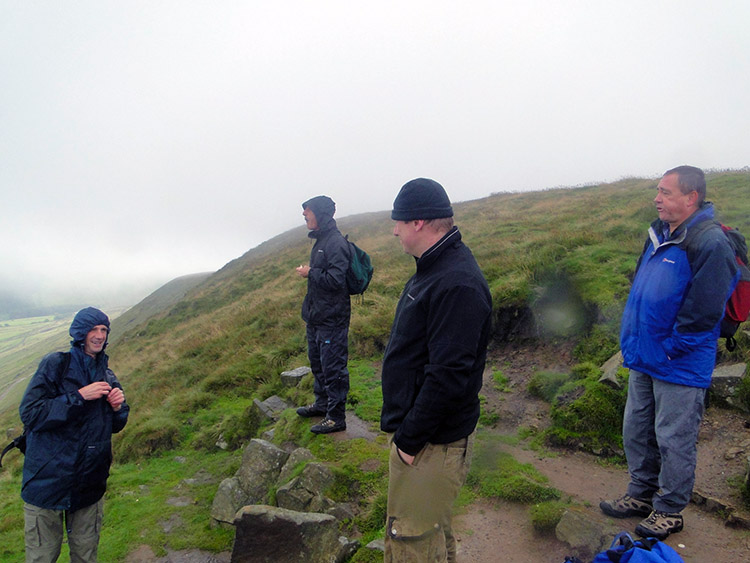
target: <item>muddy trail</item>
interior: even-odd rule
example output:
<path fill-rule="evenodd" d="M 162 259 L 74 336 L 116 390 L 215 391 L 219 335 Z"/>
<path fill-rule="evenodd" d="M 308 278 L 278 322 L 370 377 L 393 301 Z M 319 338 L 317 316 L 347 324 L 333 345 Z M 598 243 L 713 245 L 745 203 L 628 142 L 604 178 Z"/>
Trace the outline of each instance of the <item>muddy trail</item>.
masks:
<path fill-rule="evenodd" d="M 707 504 L 690 504 L 684 512 L 685 530 L 669 537 L 666 542 L 680 554 L 685 562 L 712 561 L 718 563 L 734 561 L 750 561 L 750 531 L 740 523 L 728 524 L 729 507 L 735 507 L 735 516 L 750 523 L 750 514 L 743 508 L 737 484 L 744 478 L 747 456 L 750 452 L 750 432 L 747 415 L 711 406 L 706 412 L 699 437 L 695 490 L 698 496 L 714 499 Z M 561 563 L 566 556 L 575 554 L 568 545 L 557 540 L 553 534 L 539 534 L 532 529 L 527 506 L 503 501 L 481 501 L 464 508 L 454 521 L 461 561 L 476 563 Z M 501 370 L 510 382 L 508 391 L 498 392 L 493 385 L 489 368 L 482 393 L 487 399 L 486 409 L 497 413 L 500 419 L 490 431 L 513 436 L 523 427 L 543 428 L 547 425 L 549 405 L 525 392 L 529 379 L 537 371 L 567 372 L 574 363 L 569 345 L 545 345 L 537 343 L 529 346 L 508 344 L 492 350 L 488 367 Z M 533 464 L 565 498 L 578 505 L 593 518 L 606 524 L 613 532 L 626 531 L 632 534 L 640 518 L 617 520 L 602 515 L 598 507 L 600 500 L 617 497 L 624 493 L 628 480 L 626 468 L 606 464 L 592 454 L 560 450 L 536 451 L 522 444 L 502 446 L 520 462 Z"/>

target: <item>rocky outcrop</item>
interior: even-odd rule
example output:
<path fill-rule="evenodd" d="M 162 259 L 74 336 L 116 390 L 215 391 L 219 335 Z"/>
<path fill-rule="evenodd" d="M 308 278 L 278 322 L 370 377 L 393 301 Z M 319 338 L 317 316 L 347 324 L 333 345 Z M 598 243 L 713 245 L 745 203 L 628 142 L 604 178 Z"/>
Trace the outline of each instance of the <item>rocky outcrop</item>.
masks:
<path fill-rule="evenodd" d="M 343 562 L 354 553 L 358 546 L 357 542 L 350 542 L 338 534 L 338 522 L 335 517 L 323 514 L 299 512 L 271 506 L 256 505 L 243 507 L 237 514 L 235 524 L 237 532 L 231 559 L 232 563 L 297 563 L 301 561 L 311 561 L 323 563 L 336 563 Z"/>
<path fill-rule="evenodd" d="M 304 448 L 297 448 L 290 454 L 265 440 L 253 439 L 244 451 L 242 463 L 235 475 L 222 481 L 214 498 L 210 517 L 214 525 L 235 526 L 235 544 L 232 556 L 232 562 L 293 561 L 315 561 L 336 563 L 350 557 L 359 545 L 340 536 L 338 531 L 341 520 L 353 518 L 353 513 L 349 506 L 336 504 L 324 494 L 334 483 L 335 477 L 330 468 L 322 463 L 314 462 L 312 454 Z M 273 499 L 278 506 L 271 506 Z"/>
<path fill-rule="evenodd" d="M 289 456 L 287 452 L 264 440 L 253 439 L 244 450 L 242 464 L 234 476 L 223 481 L 220 485 L 212 505 L 211 514 L 212 524 L 232 524 L 236 513 L 242 506 L 269 502 L 272 488 L 276 485 L 282 469 Z"/>

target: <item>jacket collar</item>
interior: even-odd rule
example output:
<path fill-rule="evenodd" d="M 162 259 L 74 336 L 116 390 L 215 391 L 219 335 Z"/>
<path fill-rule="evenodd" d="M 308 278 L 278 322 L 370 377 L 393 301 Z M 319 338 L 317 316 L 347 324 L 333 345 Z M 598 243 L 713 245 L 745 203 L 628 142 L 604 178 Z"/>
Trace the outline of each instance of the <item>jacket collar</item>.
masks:
<path fill-rule="evenodd" d="M 423 253 L 422 256 L 416 259 L 417 271 L 423 270 L 431 266 L 442 254 L 447 248 L 461 241 L 461 235 L 456 226 L 453 226 L 441 239 Z"/>

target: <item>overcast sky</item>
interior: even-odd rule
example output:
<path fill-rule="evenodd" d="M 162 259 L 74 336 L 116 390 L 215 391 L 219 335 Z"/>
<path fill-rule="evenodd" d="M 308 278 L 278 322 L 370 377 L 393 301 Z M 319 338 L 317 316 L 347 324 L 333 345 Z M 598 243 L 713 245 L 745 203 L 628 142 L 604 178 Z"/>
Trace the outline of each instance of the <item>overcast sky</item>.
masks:
<path fill-rule="evenodd" d="M 686 163 L 709 168 L 740 168 L 750 164 L 750 1 L 611 1 L 316 1 L 52 1 L 0 0 L 0 289 L 21 288 L 32 297 L 72 283 L 79 289 L 162 282 L 184 274 L 215 270 L 265 240 L 302 223 L 300 202 L 323 193 L 337 201 L 337 217 L 389 208 L 401 184 L 420 175 L 441 181 L 454 201 L 476 199 L 493 193 L 610 181 L 633 175 L 658 176 L 667 168 Z"/>

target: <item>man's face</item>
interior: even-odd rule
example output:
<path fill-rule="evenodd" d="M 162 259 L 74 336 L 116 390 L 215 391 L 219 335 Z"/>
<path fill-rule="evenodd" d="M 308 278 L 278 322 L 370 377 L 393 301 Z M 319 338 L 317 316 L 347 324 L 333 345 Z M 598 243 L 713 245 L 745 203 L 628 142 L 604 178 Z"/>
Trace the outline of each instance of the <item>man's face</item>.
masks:
<path fill-rule="evenodd" d="M 107 339 L 108 329 L 105 325 L 95 325 L 88 333 L 85 339 L 84 346 L 84 352 L 88 355 L 93 357 L 98 353 L 102 351 Z"/>
<path fill-rule="evenodd" d="M 663 177 L 659 183 L 657 189 L 657 194 L 654 201 L 660 219 L 670 225 L 671 232 L 676 228 L 695 211 L 695 205 L 698 196 L 697 192 L 693 191 L 687 194 L 683 194 L 678 184 L 678 174 L 670 174 Z"/>
<path fill-rule="evenodd" d="M 318 230 L 318 225 L 316 217 L 313 211 L 308 207 L 303 210 L 303 214 L 308 230 Z"/>
<path fill-rule="evenodd" d="M 414 221 L 396 221 L 393 230 L 393 235 L 399 238 L 399 240 L 405 253 L 418 257 L 416 249 L 417 233 L 414 227 Z"/>

